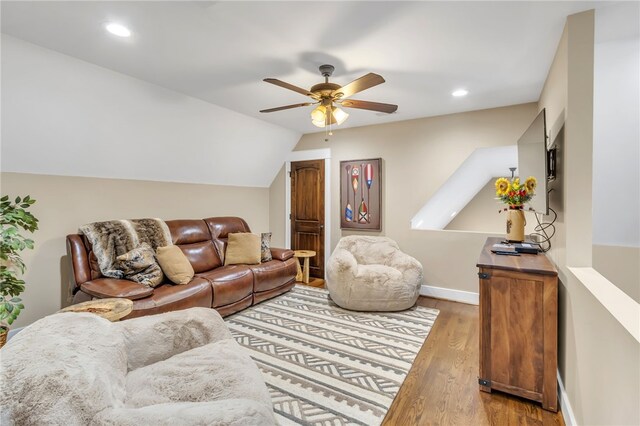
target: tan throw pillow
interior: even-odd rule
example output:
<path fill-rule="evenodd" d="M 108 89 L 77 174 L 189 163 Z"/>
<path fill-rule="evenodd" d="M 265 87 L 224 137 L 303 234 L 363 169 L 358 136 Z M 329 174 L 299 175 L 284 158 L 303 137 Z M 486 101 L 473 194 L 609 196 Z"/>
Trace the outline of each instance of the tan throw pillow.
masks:
<path fill-rule="evenodd" d="M 244 264 L 259 264 L 261 260 L 261 237 L 255 234 L 249 233 L 229 233 L 225 257 L 225 265 Z"/>
<path fill-rule="evenodd" d="M 123 272 L 125 279 L 134 281 L 150 287 L 155 287 L 161 283 L 163 279 L 163 274 L 161 269 L 154 257 L 154 250 L 146 243 L 142 243 L 140 246 L 116 258 L 116 267 Z"/>
<path fill-rule="evenodd" d="M 159 247 L 157 248 L 156 257 L 161 268 L 165 275 L 175 284 L 188 284 L 193 278 L 195 273 L 193 268 L 189 261 L 182 251 L 178 246 L 172 245 L 171 246 Z"/>

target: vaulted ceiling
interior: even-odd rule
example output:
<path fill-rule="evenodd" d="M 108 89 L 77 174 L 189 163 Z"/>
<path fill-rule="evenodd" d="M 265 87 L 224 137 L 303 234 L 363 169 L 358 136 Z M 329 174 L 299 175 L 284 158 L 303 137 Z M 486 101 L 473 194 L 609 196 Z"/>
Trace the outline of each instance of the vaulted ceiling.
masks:
<path fill-rule="evenodd" d="M 118 72 L 302 133 L 318 131 L 309 120 L 310 107 L 260 115 L 260 109 L 306 101 L 304 96 L 261 82 L 264 77 L 274 77 L 305 88 L 322 81 L 316 67 L 326 62 L 337 67 L 332 80 L 343 85 L 368 72 L 380 73 L 387 81 L 353 98 L 398 104 L 398 112 L 390 115 L 350 109 L 351 116 L 343 126 L 351 127 L 529 102 L 537 100 L 555 51 L 567 15 L 595 7 L 593 2 L 260 2 L 100 2 L 20 2 L 2 1 L 2 32 Z M 134 34 L 128 39 L 115 38 L 104 31 L 104 23 L 114 20 L 128 26 Z M 452 98 L 451 91 L 465 87 L 470 94 L 463 98 Z"/>

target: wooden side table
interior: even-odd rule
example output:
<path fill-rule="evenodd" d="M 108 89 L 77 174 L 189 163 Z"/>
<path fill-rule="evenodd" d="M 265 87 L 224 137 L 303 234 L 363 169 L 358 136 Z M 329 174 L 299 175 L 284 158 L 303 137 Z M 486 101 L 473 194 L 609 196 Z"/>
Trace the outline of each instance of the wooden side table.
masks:
<path fill-rule="evenodd" d="M 479 380 L 480 390 L 490 392 L 494 389 L 540 402 L 543 408 L 550 411 L 557 412 L 557 326 L 558 288 L 557 269 L 544 254 L 522 254 L 518 256 L 497 255 L 491 252 L 493 244 L 500 242 L 501 238 L 488 238 L 478 261 L 480 288 L 480 307 L 479 311 L 480 329 L 480 351 Z"/>
<path fill-rule="evenodd" d="M 300 258 L 304 258 L 304 269 L 302 269 L 299 260 L 297 262 L 297 270 L 296 281 L 299 282 L 309 283 L 309 258 L 316 256 L 316 252 L 311 250 L 294 250 L 294 257 L 298 259 Z"/>
<path fill-rule="evenodd" d="M 113 322 L 118 321 L 128 315 L 133 310 L 133 303 L 131 300 L 124 298 L 107 298 L 103 299 L 97 299 L 69 306 L 59 311 L 60 312 L 87 312 L 95 314 Z"/>

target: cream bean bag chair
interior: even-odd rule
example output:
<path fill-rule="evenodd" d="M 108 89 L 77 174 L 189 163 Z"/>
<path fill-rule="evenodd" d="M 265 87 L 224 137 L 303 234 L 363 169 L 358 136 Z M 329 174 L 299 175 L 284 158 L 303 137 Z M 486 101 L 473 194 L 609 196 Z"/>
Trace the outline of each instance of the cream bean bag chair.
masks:
<path fill-rule="evenodd" d="M 89 313 L 58 313 L 39 320 L 16 335 L 0 352 L 2 364 L 0 374 L 0 424 L 5 425 L 172 425 L 275 425 L 271 400 L 259 369 L 242 347 L 235 342 L 219 314 L 214 309 L 193 308 L 185 310 L 149 316 L 113 323 Z"/>
<path fill-rule="evenodd" d="M 423 267 L 417 260 L 401 251 L 395 241 L 386 237 L 362 236 L 348 236 L 341 239 L 327 262 L 326 271 L 326 284 L 332 300 L 342 308 L 361 311 L 396 311 L 408 309 L 416 303 L 423 278 Z"/>

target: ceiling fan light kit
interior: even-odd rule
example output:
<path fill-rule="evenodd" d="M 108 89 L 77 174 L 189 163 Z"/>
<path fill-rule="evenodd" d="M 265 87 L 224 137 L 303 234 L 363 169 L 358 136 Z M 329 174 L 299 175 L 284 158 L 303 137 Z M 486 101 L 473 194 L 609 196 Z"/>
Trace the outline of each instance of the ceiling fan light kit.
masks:
<path fill-rule="evenodd" d="M 349 115 L 341 109 L 337 107 L 333 106 L 328 106 L 320 105 L 311 112 L 312 124 L 318 127 L 323 128 L 327 126 L 334 125 L 339 125 L 343 123 L 347 119 Z"/>
<path fill-rule="evenodd" d="M 391 114 L 397 110 L 397 105 L 366 101 L 346 99 L 352 95 L 385 82 L 379 74 L 371 73 L 359 78 L 344 86 L 328 82 L 335 68 L 331 65 L 326 64 L 320 66 L 319 71 L 326 81 L 313 85 L 309 91 L 274 78 L 267 78 L 263 81 L 297 92 L 311 98 L 316 102 L 296 104 L 262 110 L 259 112 L 266 113 L 313 105 L 318 105 L 311 113 L 312 124 L 321 128 L 329 128 L 333 125 L 339 125 L 345 122 L 350 115 L 336 105 L 348 108 L 364 109 Z"/>

